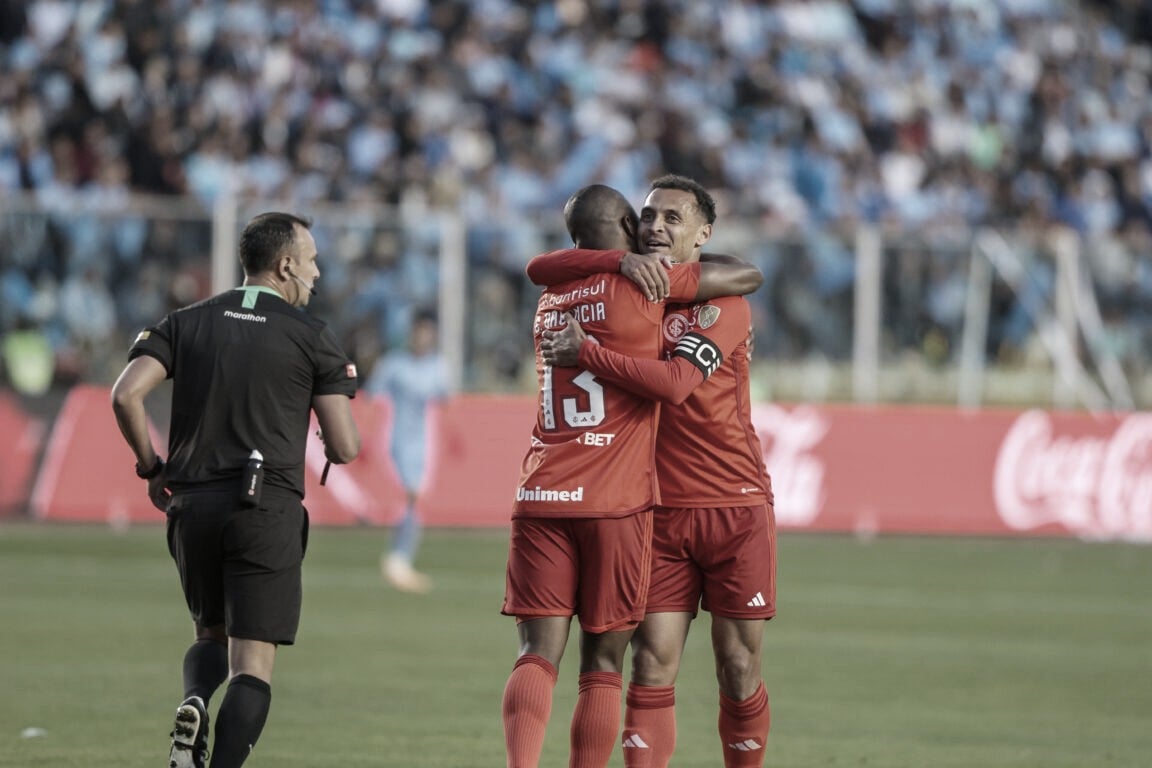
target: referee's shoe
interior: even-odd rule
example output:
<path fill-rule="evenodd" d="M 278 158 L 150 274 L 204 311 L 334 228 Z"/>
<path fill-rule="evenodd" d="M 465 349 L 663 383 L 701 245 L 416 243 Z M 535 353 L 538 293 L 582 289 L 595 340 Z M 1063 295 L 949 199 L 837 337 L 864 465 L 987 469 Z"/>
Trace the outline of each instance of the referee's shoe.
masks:
<path fill-rule="evenodd" d="M 209 725 L 209 717 L 203 700 L 198 696 L 190 696 L 177 708 L 172 733 L 172 742 L 169 763 L 169 768 L 203 768 L 207 765 L 208 751 L 207 745 Z"/>

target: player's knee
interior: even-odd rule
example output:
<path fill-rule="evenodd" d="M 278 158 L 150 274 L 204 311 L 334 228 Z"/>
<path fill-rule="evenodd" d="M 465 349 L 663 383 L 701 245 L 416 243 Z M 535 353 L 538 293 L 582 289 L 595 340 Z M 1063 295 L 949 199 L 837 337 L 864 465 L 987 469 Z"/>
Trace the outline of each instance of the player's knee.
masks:
<path fill-rule="evenodd" d="M 581 659 L 580 672 L 622 672 L 623 658 L 623 654 L 616 655 L 608 653 L 598 653 L 590 656 L 586 655 Z"/>
<path fill-rule="evenodd" d="M 559 621 L 549 618 L 545 619 L 525 621 L 519 625 L 520 641 L 520 655 L 534 655 L 545 659 L 550 663 L 558 667 L 566 646 L 569 626 L 567 620 Z"/>
<path fill-rule="evenodd" d="M 611 632 L 598 635 L 587 635 L 582 638 L 581 647 L 581 672 L 621 672 L 628 643 L 628 634 L 618 632 Z"/>
<path fill-rule="evenodd" d="M 758 656 L 751 654 L 742 649 L 718 657 L 716 661 L 717 678 L 721 691 L 732 699 L 742 700 L 753 694 L 760 683 L 761 675 L 761 670 Z"/>
<path fill-rule="evenodd" d="M 679 654 L 667 649 L 662 649 L 645 646 L 634 646 L 632 657 L 632 678 L 637 684 L 647 686 L 660 686 L 673 685 L 678 674 Z"/>

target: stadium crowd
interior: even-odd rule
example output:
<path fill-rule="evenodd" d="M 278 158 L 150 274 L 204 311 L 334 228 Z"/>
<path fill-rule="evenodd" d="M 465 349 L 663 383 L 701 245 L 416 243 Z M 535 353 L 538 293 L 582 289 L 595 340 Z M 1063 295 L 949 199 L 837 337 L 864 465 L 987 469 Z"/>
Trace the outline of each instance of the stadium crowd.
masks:
<path fill-rule="evenodd" d="M 531 346 L 526 318 L 534 301 L 521 269 L 535 252 L 559 245 L 559 209 L 570 192 L 591 180 L 609 183 L 639 201 L 650 179 L 666 170 L 694 176 L 717 194 L 723 227 L 738 220 L 755 232 L 745 252 L 767 275 L 756 302 L 759 355 L 787 359 L 849 356 L 854 266 L 851 233 L 863 223 L 879 225 L 888 245 L 884 281 L 886 350 L 950 358 L 962 323 L 970 231 L 986 225 L 1010 231 L 1028 278 L 1014 290 L 998 279 L 993 294 L 988 355 L 997 361 L 1025 358 L 1036 334 L 1031 312 L 1052 300 L 1056 268 L 1043 234 L 1059 224 L 1078 232 L 1113 350 L 1130 368 L 1143 369 L 1152 331 L 1152 9 L 1141 0 L 1106 3 L 1039 0 L 720 0 L 704 3 L 687 0 L 317 0 L 0 0 L 0 199 L 31 198 L 42 214 L 1 206 L 0 333 L 40 333 L 52 347 L 56 363 L 76 378 L 105 379 L 142 321 L 207 293 L 207 218 L 145 215 L 127 204 L 133 194 L 191 198 L 206 212 L 223 197 L 271 199 L 302 214 L 318 203 L 396 206 L 408 224 L 315 229 L 322 248 L 339 254 L 323 278 L 323 308 L 364 364 L 404 338 L 409 309 L 436 300 L 436 210 L 460 211 L 468 226 L 471 386 L 512 387 Z"/>

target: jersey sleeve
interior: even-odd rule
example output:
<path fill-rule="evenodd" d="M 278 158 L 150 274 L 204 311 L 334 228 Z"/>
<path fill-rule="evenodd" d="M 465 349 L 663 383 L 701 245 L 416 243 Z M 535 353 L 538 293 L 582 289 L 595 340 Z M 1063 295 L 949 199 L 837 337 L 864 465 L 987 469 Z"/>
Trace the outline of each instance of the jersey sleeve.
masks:
<path fill-rule="evenodd" d="M 618 273 L 620 261 L 627 252 L 617 250 L 563 249 L 539 255 L 530 260 L 526 267 L 526 274 L 534 284 L 545 286 L 558 284 L 584 278 L 598 273 Z"/>
<path fill-rule="evenodd" d="M 342 394 L 354 399 L 357 387 L 358 376 L 355 364 L 343 352 L 330 329 L 325 326 L 319 333 L 315 355 L 313 396 L 321 395 Z"/>
<path fill-rule="evenodd" d="M 152 357 L 163 365 L 167 373 L 167 379 L 172 377 L 172 368 L 173 354 L 171 342 L 172 338 L 172 321 L 170 315 L 163 318 L 157 325 L 146 328 L 139 333 L 129 351 L 129 361 L 144 355 Z"/>
<path fill-rule="evenodd" d="M 670 290 L 666 302 L 689 302 L 694 300 L 699 290 L 701 271 L 701 265 L 698 261 L 693 263 L 675 264 L 669 269 Z"/>
<path fill-rule="evenodd" d="M 751 330 L 751 313 L 749 303 L 741 297 L 724 297 L 698 305 L 695 328 L 680 338 L 672 352 L 673 358 L 686 360 L 699 370 L 704 379 L 708 378 L 737 347 L 748 338 Z"/>
<path fill-rule="evenodd" d="M 675 358 L 669 361 L 635 358 L 605 348 L 593 341 L 585 341 L 578 352 L 578 362 L 581 368 L 608 382 L 647 398 L 675 404 L 682 403 L 705 378 L 696 366 L 681 358 Z"/>

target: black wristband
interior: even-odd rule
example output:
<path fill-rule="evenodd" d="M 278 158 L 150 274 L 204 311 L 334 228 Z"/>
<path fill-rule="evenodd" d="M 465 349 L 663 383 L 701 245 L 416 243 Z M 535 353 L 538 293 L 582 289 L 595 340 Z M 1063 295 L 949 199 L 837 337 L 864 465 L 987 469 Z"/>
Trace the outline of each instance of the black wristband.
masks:
<path fill-rule="evenodd" d="M 150 480 L 156 477 L 164 470 L 165 463 L 158 455 L 152 467 L 143 471 L 138 463 L 135 467 L 136 476 L 145 480 Z"/>

